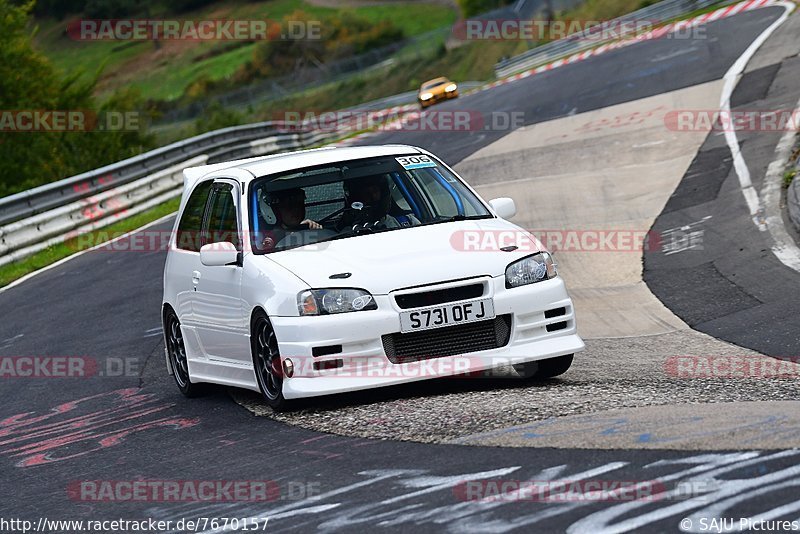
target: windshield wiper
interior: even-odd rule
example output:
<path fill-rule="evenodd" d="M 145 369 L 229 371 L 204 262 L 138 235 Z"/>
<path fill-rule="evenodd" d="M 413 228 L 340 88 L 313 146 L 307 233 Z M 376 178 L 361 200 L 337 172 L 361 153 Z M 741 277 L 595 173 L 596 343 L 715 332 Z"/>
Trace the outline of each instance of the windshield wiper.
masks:
<path fill-rule="evenodd" d="M 465 215 L 456 215 L 436 222 L 451 222 L 469 220 L 474 220 L 492 218 L 494 217 L 490 214 L 485 214 L 483 215 L 473 215 L 469 216 Z"/>

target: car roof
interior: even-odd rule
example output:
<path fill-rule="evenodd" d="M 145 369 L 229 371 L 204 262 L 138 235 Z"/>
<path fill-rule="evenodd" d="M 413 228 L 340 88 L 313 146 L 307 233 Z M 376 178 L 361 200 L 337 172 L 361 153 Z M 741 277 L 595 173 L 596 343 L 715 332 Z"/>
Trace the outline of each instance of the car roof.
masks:
<path fill-rule="evenodd" d="M 201 166 L 184 169 L 184 190 L 190 189 L 201 179 L 213 173 L 217 173 L 234 168 L 248 171 L 255 178 L 312 166 L 338 163 L 358 159 L 414 153 L 421 153 L 420 149 L 406 145 L 379 145 L 375 146 L 343 147 L 327 147 L 283 153 Z"/>
<path fill-rule="evenodd" d="M 298 151 L 268 156 L 262 160 L 254 162 L 241 166 L 257 177 L 312 166 L 330 164 L 365 158 L 397 155 L 421 152 L 415 147 L 404 145 L 379 145 L 377 146 L 343 147 L 327 147 L 322 149 Z"/>

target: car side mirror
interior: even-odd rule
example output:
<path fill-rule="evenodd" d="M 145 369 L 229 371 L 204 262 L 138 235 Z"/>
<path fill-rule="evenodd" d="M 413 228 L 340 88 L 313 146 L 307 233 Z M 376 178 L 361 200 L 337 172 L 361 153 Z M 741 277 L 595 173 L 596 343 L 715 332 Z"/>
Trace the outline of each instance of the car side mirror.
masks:
<path fill-rule="evenodd" d="M 498 217 L 505 219 L 511 219 L 516 213 L 516 207 L 513 199 L 505 197 L 490 199 L 489 204 L 495 212 Z"/>
<path fill-rule="evenodd" d="M 206 266 L 224 266 L 232 264 L 237 264 L 239 259 L 239 252 L 235 246 L 229 242 L 221 242 L 203 245 L 200 251 L 200 259 L 202 264 Z"/>

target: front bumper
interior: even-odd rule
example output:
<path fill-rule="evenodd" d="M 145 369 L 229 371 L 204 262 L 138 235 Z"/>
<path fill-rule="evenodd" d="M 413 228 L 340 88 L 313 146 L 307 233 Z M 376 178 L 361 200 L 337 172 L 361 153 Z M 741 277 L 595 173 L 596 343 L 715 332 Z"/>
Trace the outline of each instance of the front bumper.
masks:
<path fill-rule="evenodd" d="M 303 317 L 271 317 L 279 343 L 281 356 L 292 360 L 295 371 L 293 377 L 284 379 L 283 392 L 286 399 L 323 395 L 398 384 L 433 378 L 462 375 L 509 365 L 573 354 L 584 349 L 584 343 L 577 334 L 573 306 L 561 277 L 517 288 L 506 289 L 504 276 L 478 279 L 486 283 L 487 296 L 493 299 L 496 315 L 511 315 L 511 331 L 507 345 L 493 349 L 398 364 L 389 361 L 383 346 L 382 336 L 400 332 L 400 310 L 391 295 L 375 296 L 378 306 L 377 310 L 325 316 Z M 314 349 L 337 347 L 340 352 L 314 357 Z M 327 369 L 316 369 L 314 363 L 337 361 L 340 367 Z M 562 315 L 546 318 L 545 311 L 563 308 Z M 558 325 L 558 330 L 548 332 L 548 326 Z"/>
<path fill-rule="evenodd" d="M 424 108 L 437 103 L 451 99 L 456 98 L 459 96 L 458 90 L 450 92 L 444 92 L 440 94 L 436 94 L 430 99 L 426 100 L 422 100 L 418 98 L 418 102 L 420 106 Z"/>

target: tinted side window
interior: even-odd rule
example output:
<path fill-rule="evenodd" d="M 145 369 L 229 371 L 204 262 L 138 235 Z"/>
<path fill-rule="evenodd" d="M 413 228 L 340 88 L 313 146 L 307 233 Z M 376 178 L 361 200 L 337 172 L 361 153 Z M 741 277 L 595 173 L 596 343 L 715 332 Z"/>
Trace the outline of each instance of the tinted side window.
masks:
<path fill-rule="evenodd" d="M 177 230 L 176 243 L 178 248 L 185 250 L 199 252 L 201 246 L 200 239 L 200 234 L 202 225 L 204 210 L 212 185 L 211 180 L 198 185 L 189 197 Z"/>
<path fill-rule="evenodd" d="M 218 184 L 214 185 L 214 194 L 211 202 L 208 220 L 208 231 L 206 243 L 232 242 L 239 249 L 238 216 L 235 201 L 233 195 L 233 187 L 229 184 Z"/>

